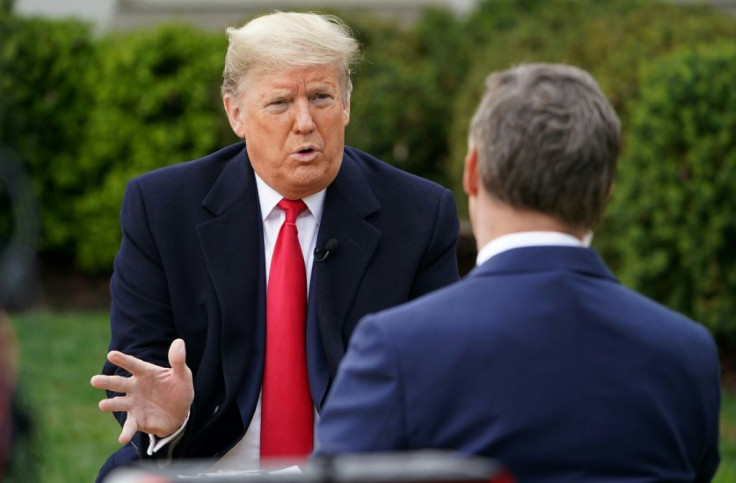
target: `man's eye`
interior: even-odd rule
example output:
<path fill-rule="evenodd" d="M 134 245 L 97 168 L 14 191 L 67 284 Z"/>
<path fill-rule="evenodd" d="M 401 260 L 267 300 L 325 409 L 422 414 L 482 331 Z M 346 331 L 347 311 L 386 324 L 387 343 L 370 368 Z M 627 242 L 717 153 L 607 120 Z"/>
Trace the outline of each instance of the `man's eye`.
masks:
<path fill-rule="evenodd" d="M 277 99 L 279 100 L 270 101 L 265 107 L 267 111 L 275 113 L 280 113 L 284 112 L 288 109 L 289 105 L 289 101 L 285 99 Z"/>
<path fill-rule="evenodd" d="M 313 102 L 323 103 L 330 102 L 333 98 L 333 96 L 329 94 L 325 93 L 318 93 L 320 94 L 315 94 L 312 98 Z"/>

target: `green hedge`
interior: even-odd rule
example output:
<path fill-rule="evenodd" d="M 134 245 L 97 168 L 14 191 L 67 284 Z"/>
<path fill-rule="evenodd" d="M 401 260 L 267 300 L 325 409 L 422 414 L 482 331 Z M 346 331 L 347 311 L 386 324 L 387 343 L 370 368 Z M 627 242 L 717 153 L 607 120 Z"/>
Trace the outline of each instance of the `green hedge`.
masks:
<path fill-rule="evenodd" d="M 721 337 L 728 335 L 732 342 L 736 342 L 736 193 L 736 72 L 736 46 L 729 42 L 681 51 L 656 61 L 642 70 L 640 98 L 632 112 L 631 121 L 626 130 L 627 152 L 619 163 L 619 180 L 609 212 L 620 262 L 619 274 L 624 282 L 666 304 L 703 322 Z"/>
<path fill-rule="evenodd" d="M 22 160 L 32 179 L 42 207 L 43 241 L 42 249 L 70 254 L 76 242 L 73 201 L 88 188 L 78 169 L 79 152 L 86 128 L 86 120 L 92 104 L 91 92 L 87 82 L 90 67 L 94 65 L 95 46 L 87 25 L 72 21 L 25 20 L 7 16 L 0 16 L 0 131 L 0 143 L 12 148 Z"/>
<path fill-rule="evenodd" d="M 226 48 L 226 36 L 202 32 L 183 25 L 164 25 L 154 29 L 115 35 L 100 41 L 96 65 L 92 74 L 94 79 L 88 126 L 82 144 L 79 167 L 88 183 L 86 192 L 75 202 L 76 258 L 80 267 L 89 270 L 108 270 L 120 241 L 118 214 L 126 182 L 132 177 L 156 168 L 196 158 L 236 141 L 227 121 L 219 94 L 224 53 Z"/>
<path fill-rule="evenodd" d="M 451 154 L 447 164 L 455 193 L 461 193 L 461 168 L 467 145 L 467 126 L 484 87 L 484 78 L 492 71 L 504 69 L 523 62 L 561 62 L 576 65 L 591 72 L 614 105 L 621 118 L 624 130 L 628 124 L 629 111 L 638 101 L 638 80 L 641 67 L 662 55 L 687 46 L 724 39 L 736 40 L 736 24 L 733 18 L 710 8 L 699 6 L 681 6 L 644 0 L 485 0 L 467 21 L 466 29 L 476 45 L 471 68 L 455 102 L 452 124 Z M 460 202 L 461 209 L 465 209 L 464 203 Z"/>
<path fill-rule="evenodd" d="M 396 25 L 365 16 L 352 18 L 348 15 L 342 17 L 354 30 L 363 47 L 364 60 L 354 76 L 354 89 L 351 108 L 351 121 L 346 134 L 346 143 L 364 150 L 394 165 L 447 185 L 449 180 L 444 164 L 449 152 L 448 134 L 454 96 L 460 85 L 467 67 L 469 51 L 466 47 L 461 23 L 447 10 L 427 9 L 409 28 L 403 29 Z"/>
<path fill-rule="evenodd" d="M 702 321 L 718 332 L 735 332 L 736 306 L 723 294 L 734 293 L 734 228 L 729 219 L 734 204 L 726 187 L 733 173 L 732 100 L 727 86 L 735 85 L 731 65 L 736 29 L 734 18 L 707 7 L 676 5 L 645 0 L 483 0 L 469 16 L 459 19 L 445 9 L 426 9 L 412 25 L 401 25 L 362 14 L 341 14 L 364 45 L 364 60 L 355 74 L 351 121 L 346 141 L 400 167 L 454 187 L 461 212 L 466 204 L 459 183 L 467 141 L 467 124 L 477 104 L 486 74 L 524 61 L 570 62 L 595 75 L 621 116 L 624 133 L 621 173 L 611 207 L 596 235 L 595 244 L 625 282 Z M 109 271 L 119 243 L 118 211 L 126 180 L 145 171 L 199 157 L 235 140 L 221 106 L 219 87 L 226 42 L 224 33 L 208 33 L 180 25 L 166 25 L 150 30 L 92 38 L 88 26 L 79 23 L 24 20 L 0 14 L 0 142 L 13 148 L 25 161 L 43 205 L 43 251 L 65 254 L 86 271 Z M 717 44 L 706 50 L 691 50 L 692 45 Z"/>
<path fill-rule="evenodd" d="M 8 15 L 12 11 L 14 3 L 14 0 L 0 0 L 0 16 Z"/>

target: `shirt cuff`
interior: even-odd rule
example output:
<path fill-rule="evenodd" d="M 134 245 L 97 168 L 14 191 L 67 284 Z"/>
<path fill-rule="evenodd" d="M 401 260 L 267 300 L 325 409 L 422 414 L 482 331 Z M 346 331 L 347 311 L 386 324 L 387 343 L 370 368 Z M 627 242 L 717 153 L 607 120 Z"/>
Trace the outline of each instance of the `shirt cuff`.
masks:
<path fill-rule="evenodd" d="M 172 434 L 166 437 L 160 439 L 152 434 L 148 434 L 149 438 L 149 445 L 147 451 L 147 455 L 151 456 L 165 446 L 173 441 L 178 440 L 184 429 L 187 423 L 190 416 L 190 412 L 189 411 L 185 420 L 179 428 Z"/>

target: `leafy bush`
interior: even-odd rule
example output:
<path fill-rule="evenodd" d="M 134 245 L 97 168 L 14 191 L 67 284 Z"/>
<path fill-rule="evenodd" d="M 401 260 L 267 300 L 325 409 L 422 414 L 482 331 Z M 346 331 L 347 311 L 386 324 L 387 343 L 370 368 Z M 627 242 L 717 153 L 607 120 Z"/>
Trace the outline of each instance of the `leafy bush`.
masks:
<path fill-rule="evenodd" d="M 638 79 L 640 67 L 662 55 L 684 46 L 721 39 L 736 39 L 736 25 L 732 19 L 710 8 L 699 6 L 682 6 L 643 0 L 485 0 L 469 18 L 464 29 L 476 45 L 471 68 L 455 102 L 451 136 L 451 154 L 446 165 L 456 194 L 461 197 L 461 166 L 467 146 L 467 127 L 484 87 L 484 78 L 491 72 L 525 62 L 561 62 L 576 65 L 590 72 L 597 80 L 619 113 L 625 130 L 628 123 L 628 112 L 638 99 Z"/>
<path fill-rule="evenodd" d="M 27 162 L 42 204 L 45 250 L 71 254 L 82 269 L 108 271 L 120 238 L 117 216 L 125 183 L 133 176 L 158 167 L 198 157 L 234 141 L 221 106 L 219 86 L 226 41 L 224 33 L 208 34 L 189 27 L 172 25 L 92 40 L 86 25 L 78 23 L 25 20 L 0 15 L 0 138 Z M 569 62 L 592 72 L 618 109 L 626 132 L 639 97 L 641 66 L 684 46 L 736 38 L 734 20 L 705 7 L 685 7 L 645 0 L 483 0 L 467 18 L 457 18 L 447 10 L 429 8 L 411 25 L 400 25 L 361 14 L 341 14 L 363 43 L 365 60 L 355 74 L 351 121 L 346 141 L 404 169 L 454 187 L 462 211 L 465 207 L 459 181 L 467 142 L 467 125 L 489 72 L 527 61 Z M 595 245 L 616 265 L 622 257 L 613 217 L 607 217 L 599 230 Z M 625 179 L 619 180 L 619 191 L 624 192 Z"/>
<path fill-rule="evenodd" d="M 85 184 L 78 172 L 78 159 L 91 101 L 86 75 L 94 55 L 95 47 L 87 25 L 72 21 L 53 21 L 34 19 L 21 19 L 10 16 L 0 16 L 0 123 L 0 143 L 12 148 L 22 160 L 32 180 L 42 206 L 43 248 L 47 251 L 71 253 L 75 239 L 73 201 L 84 192 Z"/>
<path fill-rule="evenodd" d="M 363 47 L 364 61 L 354 76 L 354 90 L 351 109 L 351 122 L 347 129 L 346 142 L 403 169 L 446 184 L 444 164 L 449 149 L 448 140 L 449 119 L 452 111 L 452 100 L 462 80 L 467 64 L 468 51 L 461 26 L 450 11 L 443 9 L 426 9 L 415 23 L 404 29 L 395 24 L 364 17 L 341 16 L 354 30 Z"/>
<path fill-rule="evenodd" d="M 78 238 L 76 255 L 79 265 L 86 270 L 109 270 L 119 244 L 120 233 L 117 215 L 126 183 L 131 177 L 156 168 L 196 158 L 236 141 L 227 121 L 219 94 L 226 42 L 225 34 L 209 34 L 183 25 L 164 25 L 155 29 L 115 35 L 101 41 L 96 65 L 89 122 L 80 156 L 79 169 L 87 184 L 87 192 L 75 202 Z"/>
<path fill-rule="evenodd" d="M 609 212 L 612 232 L 616 232 L 616 246 L 620 261 L 619 274 L 624 282 L 662 302 L 705 323 L 720 337 L 736 341 L 736 250 L 736 193 L 733 188 L 736 172 L 736 48 L 729 42 L 675 53 L 643 68 L 639 100 L 632 113 L 630 125 L 626 128 L 628 151 L 619 164 L 619 180 Z"/>
<path fill-rule="evenodd" d="M 11 12 L 13 8 L 14 0 L 0 0 L 0 16 L 7 15 Z"/>

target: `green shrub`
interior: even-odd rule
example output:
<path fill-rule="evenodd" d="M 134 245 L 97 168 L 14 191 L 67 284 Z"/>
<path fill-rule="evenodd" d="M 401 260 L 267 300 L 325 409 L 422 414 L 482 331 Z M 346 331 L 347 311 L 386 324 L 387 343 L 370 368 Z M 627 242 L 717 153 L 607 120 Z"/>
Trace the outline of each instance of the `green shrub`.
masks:
<path fill-rule="evenodd" d="M 91 104 L 91 98 L 86 81 L 86 73 L 92 63 L 95 49 L 87 24 L 71 21 L 53 21 L 0 16 L 0 128 L 0 143 L 12 148 L 22 160 L 31 178 L 41 204 L 43 233 L 42 246 L 44 250 L 72 254 L 75 238 L 73 201 L 84 192 L 86 186 L 78 171 L 78 160 L 84 131 Z"/>
<path fill-rule="evenodd" d="M 12 11 L 14 3 L 14 0 L 0 0 L 0 16 L 7 15 L 9 15 Z"/>
<path fill-rule="evenodd" d="M 83 270 L 109 270 L 119 242 L 118 212 L 125 183 L 133 176 L 162 166 L 196 158 L 234 141 L 221 106 L 219 87 L 226 42 L 224 33 L 207 34 L 185 26 L 168 26 L 92 40 L 86 25 L 78 23 L 23 20 L 0 15 L 0 141 L 11 146 L 26 162 L 43 206 L 43 249 L 71 254 Z M 466 18 L 457 18 L 447 10 L 429 8 L 411 25 L 401 25 L 363 15 L 341 14 L 364 45 L 364 62 L 354 75 L 354 89 L 347 142 L 395 165 L 454 187 L 461 211 L 466 208 L 459 181 L 467 142 L 467 126 L 488 73 L 524 61 L 570 62 L 592 72 L 619 112 L 626 132 L 631 111 L 638 101 L 640 67 L 685 45 L 736 38 L 736 25 L 731 18 L 704 7 L 685 7 L 642 0 L 485 0 Z M 621 257 L 611 224 L 605 219 L 595 243 L 614 263 Z"/>
<path fill-rule="evenodd" d="M 466 41 L 459 24 L 451 12 L 441 9 L 426 9 L 416 22 L 406 28 L 384 21 L 362 17 L 342 16 L 354 30 L 363 47 L 364 61 L 354 76 L 354 90 L 351 109 L 351 121 L 346 134 L 346 142 L 407 171 L 444 183 L 448 181 L 445 175 L 444 163 L 449 150 L 448 135 L 453 98 L 462 80 L 467 63 L 468 49 L 464 47 Z"/>
<path fill-rule="evenodd" d="M 723 39 L 736 39 L 736 25 L 731 18 L 710 8 L 699 6 L 682 6 L 644 0 L 485 0 L 468 20 L 464 29 L 476 44 L 472 65 L 455 102 L 451 136 L 451 154 L 446 165 L 452 179 L 452 186 L 460 200 L 462 163 L 467 146 L 467 127 L 484 87 L 484 78 L 491 72 L 524 62 L 559 62 L 573 64 L 590 72 L 597 80 L 619 113 L 625 131 L 628 121 L 628 112 L 638 99 L 638 79 L 640 67 L 663 55 L 680 47 Z"/>
<path fill-rule="evenodd" d="M 126 182 L 134 176 L 156 168 L 197 158 L 236 141 L 227 121 L 219 93 L 226 43 L 225 34 L 209 34 L 183 25 L 164 25 L 155 29 L 115 35 L 101 41 L 93 79 L 92 108 L 80 158 L 79 169 L 87 184 L 87 192 L 75 202 L 78 236 L 76 253 L 78 264 L 86 270 L 109 270 L 120 241 L 118 214 Z"/>
<path fill-rule="evenodd" d="M 622 281 L 662 302 L 703 322 L 720 337 L 736 342 L 736 249 L 736 192 L 733 188 L 736 173 L 736 46 L 730 42 L 676 52 L 643 68 L 639 100 L 632 113 L 630 125 L 626 129 L 628 150 L 619 163 L 619 181 L 608 213 L 620 262 L 619 273 Z"/>

